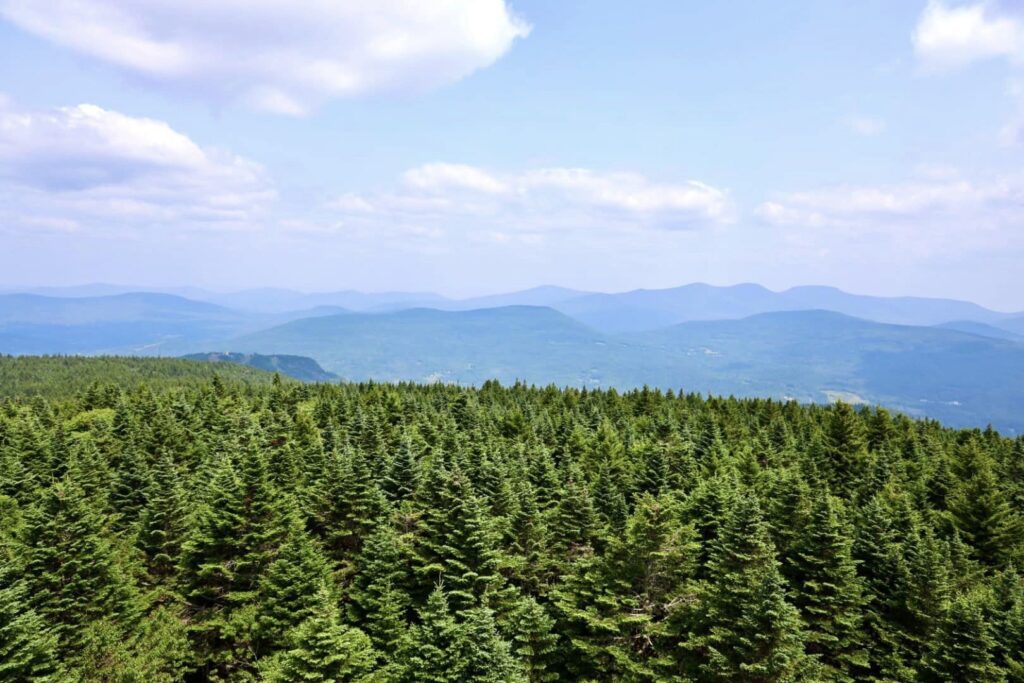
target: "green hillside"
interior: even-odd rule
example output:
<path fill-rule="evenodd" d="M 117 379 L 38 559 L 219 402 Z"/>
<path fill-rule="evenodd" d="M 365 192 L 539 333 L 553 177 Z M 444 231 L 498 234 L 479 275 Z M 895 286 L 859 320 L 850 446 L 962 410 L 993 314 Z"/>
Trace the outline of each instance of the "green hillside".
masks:
<path fill-rule="evenodd" d="M 299 320 L 229 342 L 231 347 L 244 351 L 296 354 L 314 358 L 327 369 L 349 380 L 442 381 L 478 385 L 489 379 L 572 386 L 632 388 L 646 385 L 728 395 L 791 398 L 804 402 L 827 402 L 837 398 L 883 405 L 914 415 L 940 418 L 954 425 L 996 425 L 1009 430 L 1024 431 L 1024 345 L 947 329 L 880 324 L 820 310 L 764 314 L 738 320 L 687 323 L 653 332 L 623 336 L 602 335 L 551 309 L 540 307 L 508 307 L 455 313 L 422 309 L 389 314 L 358 314 Z"/>
<path fill-rule="evenodd" d="M 1019 431 L 1024 427 L 1024 344 L 942 329 L 878 324 L 824 311 L 762 314 L 741 320 L 689 323 L 630 338 L 674 356 L 679 370 L 690 368 L 693 377 L 701 377 L 700 390 L 745 396 L 768 395 L 816 401 L 838 398 L 885 405 L 917 416 L 929 416 L 960 425 L 993 423 Z"/>
<path fill-rule="evenodd" d="M 78 394 L 98 384 L 128 389 L 144 384 L 155 391 L 192 387 L 208 384 L 215 376 L 225 382 L 263 385 L 271 383 L 273 374 L 251 367 L 230 364 L 218 365 L 182 359 L 166 358 L 52 356 L 19 357 L 0 355 L 0 397 L 24 397 L 31 396 L 60 397 Z"/>
<path fill-rule="evenodd" d="M 228 363 L 244 365 L 269 372 L 277 372 L 301 381 L 310 382 L 327 382 L 338 379 L 336 375 L 326 371 L 314 360 L 305 356 L 248 354 L 229 352 L 210 352 L 206 353 L 189 354 L 183 357 L 189 360 L 217 363 Z"/>
<path fill-rule="evenodd" d="M 589 681 L 667 683 L 874 681 L 1018 681 L 1024 642 L 1024 437 L 1009 439 L 992 430 L 956 430 L 872 409 L 641 391 L 625 392 L 486 386 L 280 383 L 270 386 L 201 382 L 191 373 L 173 381 L 172 369 L 250 370 L 238 365 L 94 358 L 76 368 L 113 381 L 133 367 L 148 369 L 174 391 L 87 390 L 71 397 L 0 402 L 0 676 L 5 681 L 251 682 L 516 683 Z M 3 372 L 44 375 L 53 396 L 68 390 L 52 359 L 4 359 Z"/>
<path fill-rule="evenodd" d="M 549 308 L 515 306 L 459 312 L 418 309 L 379 314 L 350 314 L 299 320 L 233 340 L 227 344 L 235 350 L 265 353 L 286 353 L 313 357 L 328 370 L 347 380 L 417 381 L 424 382 L 436 381 L 479 384 L 491 378 L 510 383 L 518 379 L 541 384 L 606 385 L 605 376 L 620 362 L 608 345 L 617 348 L 622 345 Z"/>

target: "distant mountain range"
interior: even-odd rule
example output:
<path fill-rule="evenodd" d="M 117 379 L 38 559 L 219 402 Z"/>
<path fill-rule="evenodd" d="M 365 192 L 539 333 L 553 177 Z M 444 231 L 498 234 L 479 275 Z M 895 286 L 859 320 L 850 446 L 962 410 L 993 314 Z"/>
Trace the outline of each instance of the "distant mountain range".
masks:
<path fill-rule="evenodd" d="M 744 396 L 761 395 L 809 401 L 844 400 L 883 404 L 913 415 L 937 417 L 953 425 L 994 425 L 1012 432 L 1024 432 L 1024 314 L 1001 313 L 959 300 L 859 296 L 826 287 L 798 287 L 778 293 L 753 284 L 724 287 L 696 284 L 670 289 L 604 294 L 549 287 L 458 301 L 431 294 L 397 292 L 370 294 L 349 291 L 311 294 L 281 290 L 252 290 L 225 295 L 197 290 L 169 292 L 123 292 L 113 285 L 0 294 L 0 354 L 76 354 L 185 355 L 273 370 L 307 381 L 330 381 L 335 378 L 480 383 L 490 378 L 545 384 L 626 388 L 643 385 Z"/>
<path fill-rule="evenodd" d="M 655 290 L 638 290 L 616 294 L 593 294 L 572 298 L 553 304 L 559 310 L 595 328 L 610 332 L 624 332 L 648 330 L 689 321 L 735 319 L 768 312 L 808 310 L 827 310 L 878 322 L 913 325 L 936 325 L 953 321 L 970 321 L 998 325 L 1000 321 L 1011 319 L 1012 315 L 995 312 L 972 303 L 957 300 L 904 297 L 895 298 L 855 295 L 830 287 L 797 287 L 777 293 L 754 283 L 720 287 L 698 283 L 671 289 Z"/>
<path fill-rule="evenodd" d="M 937 325 L 956 321 L 981 322 L 1024 335 L 1024 312 L 1000 313 L 967 301 L 920 297 L 882 297 L 851 294 L 829 286 L 800 286 L 777 292 L 753 283 L 724 286 L 695 283 L 667 289 L 641 289 L 618 293 L 595 293 L 554 286 L 542 286 L 514 292 L 456 300 L 428 292 L 389 292 L 369 293 L 352 290 L 310 293 L 278 288 L 250 289 L 226 293 L 188 287 L 159 290 L 98 283 L 71 287 L 41 287 L 5 292 L 9 294 L 31 294 L 54 298 L 104 298 L 118 295 L 165 294 L 246 312 L 292 316 L 302 310 L 333 308 L 362 312 L 383 312 L 417 308 L 431 308 L 439 310 L 467 310 L 519 305 L 552 307 L 591 326 L 606 332 L 641 331 L 694 320 L 736 319 L 760 313 L 797 310 L 828 310 L 879 322 L 916 325 Z"/>

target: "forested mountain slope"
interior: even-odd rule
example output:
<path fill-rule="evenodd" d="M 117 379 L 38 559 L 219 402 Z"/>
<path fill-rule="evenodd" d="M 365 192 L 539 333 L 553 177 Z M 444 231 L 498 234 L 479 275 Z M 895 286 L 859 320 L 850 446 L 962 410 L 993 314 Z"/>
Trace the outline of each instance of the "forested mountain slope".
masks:
<path fill-rule="evenodd" d="M 228 363 L 244 365 L 270 372 L 277 372 L 301 381 L 312 382 L 329 382 L 337 379 L 336 375 L 326 371 L 314 360 L 305 356 L 280 355 L 246 354 L 229 352 L 211 352 L 205 353 L 190 354 L 183 357 L 189 360 L 217 363 Z"/>
<path fill-rule="evenodd" d="M 598 681 L 1024 681 L 1024 580 L 1016 569 L 1024 558 L 1024 442 L 977 430 L 956 431 L 874 410 L 658 393 L 428 385 L 189 384 L 165 393 L 113 387 L 55 400 L 8 400 L 0 403 L 0 664 L 5 680 L 169 681 L 202 680 L 459 682 Z"/>
<path fill-rule="evenodd" d="M 445 312 L 423 309 L 386 314 L 358 314 L 299 320 L 224 343 L 237 351 L 306 355 L 316 359 L 328 370 L 350 380 L 446 381 L 480 385 L 489 379 L 575 386 L 633 388 L 646 385 L 727 395 L 789 397 L 804 402 L 825 402 L 837 398 L 886 405 L 911 414 L 937 417 L 956 425 L 984 425 L 990 422 L 1004 429 L 1024 431 L 1024 345 L 946 329 L 878 324 L 824 311 L 804 311 L 764 314 L 740 320 L 687 323 L 653 332 L 623 336 L 602 334 L 546 307 L 507 307 L 464 312 Z"/>
<path fill-rule="evenodd" d="M 510 382 L 520 379 L 541 384 L 567 384 L 577 386 L 606 382 L 605 376 L 619 377 L 618 371 L 631 357 L 617 358 L 622 343 L 599 334 L 551 308 L 516 306 L 459 312 L 418 309 L 390 313 L 329 316 L 295 321 L 226 342 L 234 350 L 267 353 L 288 353 L 313 357 L 329 370 L 349 380 L 414 381 L 438 381 L 479 384 L 490 378 Z"/>
<path fill-rule="evenodd" d="M 127 390 L 143 385 L 158 391 L 187 388 L 206 384 L 215 378 L 223 382 L 251 385 L 270 384 L 273 379 L 273 373 L 242 365 L 213 365 L 192 360 L 164 358 L 52 356 L 19 357 L 0 355 L 0 398 L 39 396 L 51 398 L 69 396 L 88 391 L 97 391 L 103 387 Z"/>
<path fill-rule="evenodd" d="M 1024 344 L 938 328 L 879 324 L 826 311 L 802 311 L 756 315 L 743 320 L 690 323 L 627 338 L 674 354 L 687 353 L 679 362 L 680 376 L 695 375 L 710 392 L 748 396 L 788 396 L 803 401 L 819 401 L 828 398 L 880 404 L 918 416 L 926 415 L 957 425 L 982 425 L 987 422 L 1024 432 Z"/>

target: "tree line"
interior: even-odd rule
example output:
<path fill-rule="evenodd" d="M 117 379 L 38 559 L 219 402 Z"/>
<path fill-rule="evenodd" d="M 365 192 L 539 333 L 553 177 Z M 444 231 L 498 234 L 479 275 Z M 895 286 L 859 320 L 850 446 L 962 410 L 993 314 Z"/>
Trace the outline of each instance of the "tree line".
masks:
<path fill-rule="evenodd" d="M 1009 439 L 989 430 L 953 430 L 875 409 L 719 398 L 644 389 L 626 393 L 486 384 L 478 389 L 414 384 L 234 385 L 216 378 L 158 390 L 97 383 L 70 396 L 4 399 L 0 410 L 0 681 L 342 681 L 385 682 L 698 681 L 1024 681 L 1024 438 Z"/>

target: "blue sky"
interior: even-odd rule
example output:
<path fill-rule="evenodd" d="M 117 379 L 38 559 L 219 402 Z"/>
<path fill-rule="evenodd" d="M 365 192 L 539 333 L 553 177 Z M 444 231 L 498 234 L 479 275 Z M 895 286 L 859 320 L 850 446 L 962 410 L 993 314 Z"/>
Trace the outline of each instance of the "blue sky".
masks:
<path fill-rule="evenodd" d="M 547 283 L 601 290 L 755 281 L 774 288 L 825 283 L 862 293 L 954 296 L 1005 309 L 1024 309 L 1024 8 L 1017 2 L 894 1 L 762 3 L 447 0 L 433 4 L 386 0 L 266 0 L 222 3 L 94 0 L 0 0 L 0 286 L 113 282 L 163 286 L 413 289 L 468 296 Z"/>

